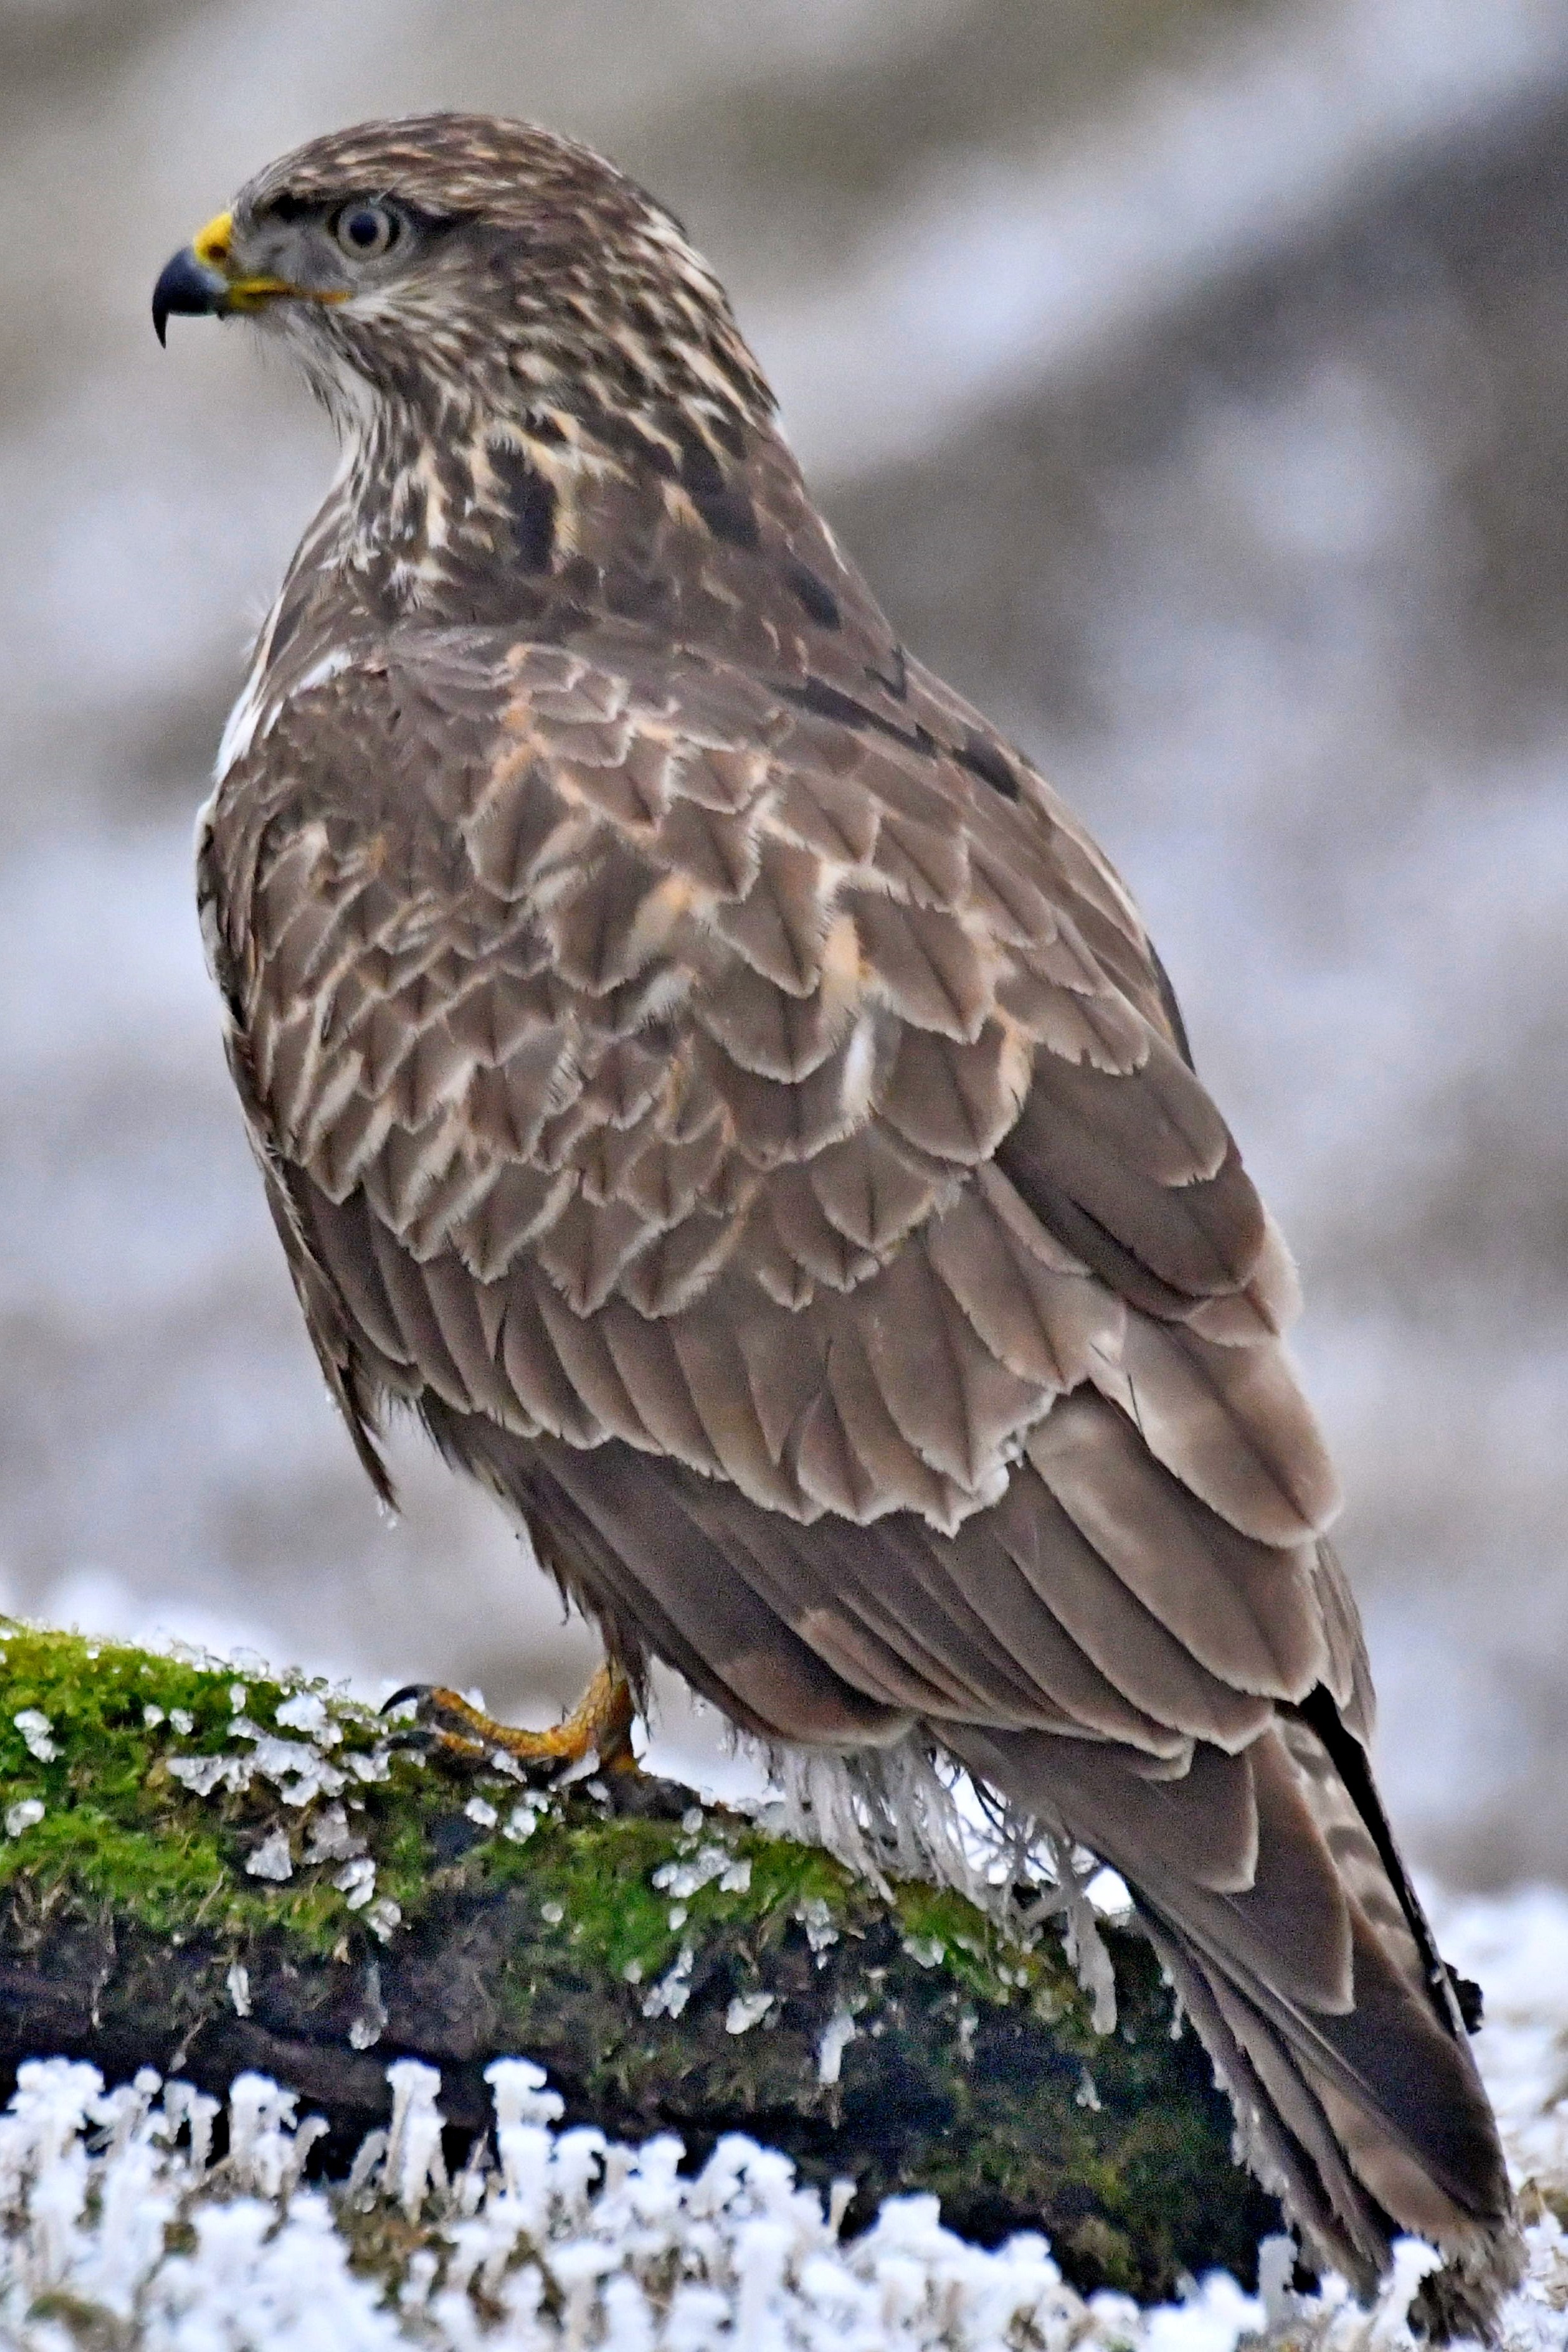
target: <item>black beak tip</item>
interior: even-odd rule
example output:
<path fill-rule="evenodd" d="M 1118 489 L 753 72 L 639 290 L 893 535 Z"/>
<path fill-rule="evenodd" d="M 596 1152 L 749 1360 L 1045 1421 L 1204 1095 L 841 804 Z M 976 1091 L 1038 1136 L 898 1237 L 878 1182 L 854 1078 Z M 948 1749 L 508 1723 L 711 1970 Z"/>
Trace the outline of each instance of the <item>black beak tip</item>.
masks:
<path fill-rule="evenodd" d="M 159 276 L 153 292 L 152 305 L 152 322 L 161 346 L 166 346 L 166 326 L 170 315 L 214 315 L 220 310 L 225 284 L 219 275 L 201 261 L 192 248 L 186 247 L 172 257 Z"/>

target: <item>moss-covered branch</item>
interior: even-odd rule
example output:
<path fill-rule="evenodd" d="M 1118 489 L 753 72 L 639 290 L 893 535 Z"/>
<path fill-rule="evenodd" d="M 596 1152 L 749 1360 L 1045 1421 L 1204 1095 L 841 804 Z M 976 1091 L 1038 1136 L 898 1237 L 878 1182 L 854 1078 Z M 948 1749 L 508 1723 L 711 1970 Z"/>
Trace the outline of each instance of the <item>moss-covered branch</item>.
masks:
<path fill-rule="evenodd" d="M 547 2066 L 570 2116 L 630 2138 L 673 2126 L 697 2158 L 726 2130 L 745 2129 L 789 2151 L 810 2178 L 852 2179 L 864 2206 L 894 2189 L 935 2189 L 950 2225 L 985 2241 L 1043 2226 L 1071 2278 L 1155 2295 L 1187 2269 L 1245 2264 L 1276 2211 L 1229 2159 L 1230 2117 L 1141 1939 L 1112 1930 L 1121 2021 L 1103 2039 L 1055 1940 L 1020 1950 L 955 1894 L 904 1884 L 888 1903 L 831 1859 L 648 1779 L 538 1799 L 497 1774 L 472 1775 L 389 1745 L 384 1721 L 327 1694 L 0 1622 L 5 1693 L 0 1721 L 0 2065 L 48 2050 L 89 2057 L 113 2078 L 147 2063 L 216 2090 L 253 2067 L 299 2091 L 333 2126 L 322 2160 L 341 2162 L 387 2107 L 386 2061 L 413 2053 L 441 2068 L 444 2113 L 473 2131 L 489 2119 L 482 2069 L 496 2054 L 525 2053 Z"/>

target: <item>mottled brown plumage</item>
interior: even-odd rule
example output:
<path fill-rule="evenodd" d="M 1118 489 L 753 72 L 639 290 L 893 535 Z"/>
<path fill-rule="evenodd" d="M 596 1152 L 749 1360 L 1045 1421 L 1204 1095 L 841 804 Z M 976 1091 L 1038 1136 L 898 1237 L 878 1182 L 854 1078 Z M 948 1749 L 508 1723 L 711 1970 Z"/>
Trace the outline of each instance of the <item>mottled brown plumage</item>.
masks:
<path fill-rule="evenodd" d="M 1446 2310 L 1484 2316 L 1516 2260 L 1503 2164 L 1455 2004 L 1366 1771 L 1370 1694 L 1354 1603 L 1324 1541 L 1335 1481 L 1280 1338 L 1298 1304 L 1291 1263 L 1188 1057 L 1171 992 L 1127 891 L 1069 811 L 984 719 L 910 658 L 811 504 L 721 291 L 672 219 L 606 164 L 540 131 L 453 115 L 340 133 L 266 171 L 163 282 L 160 308 L 251 309 L 288 339 L 345 431 L 346 462 L 265 627 L 200 835 L 200 895 L 240 1093 L 313 1339 L 368 1470 L 385 1493 L 376 1426 L 388 1401 L 411 1402 L 448 1456 L 497 1492 L 630 1666 L 661 1656 L 740 1725 L 773 1739 L 850 1748 L 918 1734 L 1120 1869 L 1236 2099 L 1244 2137 L 1320 2251 L 1365 2284 L 1400 2228 L 1432 2237 L 1450 2258 Z"/>

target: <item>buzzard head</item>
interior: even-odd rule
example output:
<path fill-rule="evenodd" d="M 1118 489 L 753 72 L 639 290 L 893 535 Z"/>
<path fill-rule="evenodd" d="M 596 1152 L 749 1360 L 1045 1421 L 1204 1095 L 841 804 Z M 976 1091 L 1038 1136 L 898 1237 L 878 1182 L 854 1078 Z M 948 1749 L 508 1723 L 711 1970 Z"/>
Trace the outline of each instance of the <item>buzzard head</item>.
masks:
<path fill-rule="evenodd" d="M 245 314 L 286 340 L 340 423 L 362 425 L 368 406 L 397 405 L 447 431 L 465 414 L 555 422 L 568 435 L 580 419 L 680 412 L 733 425 L 765 423 L 772 409 L 768 388 L 737 330 L 723 290 L 674 218 L 621 173 L 588 150 L 533 126 L 482 116 L 445 113 L 361 124 L 313 141 L 261 172 L 162 272 L 152 306 L 161 341 L 171 313 Z"/>

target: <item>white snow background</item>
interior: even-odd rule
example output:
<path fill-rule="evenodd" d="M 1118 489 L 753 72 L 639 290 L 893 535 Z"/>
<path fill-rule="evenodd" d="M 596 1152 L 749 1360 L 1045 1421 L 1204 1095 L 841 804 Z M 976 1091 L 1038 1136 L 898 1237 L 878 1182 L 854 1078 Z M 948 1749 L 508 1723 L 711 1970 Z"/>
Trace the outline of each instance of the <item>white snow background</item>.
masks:
<path fill-rule="evenodd" d="M 109 2093 L 93 2067 L 57 2057 L 28 2063 L 0 2127 L 0 2340 L 16 2352 L 383 2352 L 409 2345 L 446 2352 L 1235 2352 L 1246 2345 L 1323 2352 L 1393 2352 L 1410 2343 L 1408 2305 L 1435 2256 L 1416 2241 L 1402 2241 L 1385 2293 L 1367 2310 L 1332 2277 L 1311 2297 L 1291 2292 L 1291 2242 L 1265 2240 L 1256 2285 L 1212 2272 L 1176 2303 L 1145 2309 L 1115 2294 L 1082 2297 L 1061 2278 L 1045 2239 L 1028 2234 L 988 2252 L 943 2230 L 935 2197 L 892 2199 L 863 2235 L 840 2239 L 843 2198 L 800 2187 L 786 2158 L 741 2137 L 726 2137 L 695 2177 L 682 2176 L 677 2139 L 620 2147 L 592 2129 L 557 2130 L 562 2104 L 526 2059 L 498 2060 L 489 2070 L 496 2128 L 454 2180 L 443 2169 L 438 2074 L 411 2060 L 393 2063 L 391 2128 L 366 2137 L 347 2185 L 303 2185 L 301 2170 L 322 2126 L 264 2076 L 242 2074 L 230 2088 L 227 2156 L 210 2160 L 218 2103 L 149 2071 Z M 1504 2311 L 1504 2352 L 1568 2347 L 1568 1895 L 1537 1888 L 1437 1907 L 1445 1952 L 1486 1982 L 1489 2017 L 1476 2047 L 1497 2105 L 1528 2225 L 1529 2274 Z M 373 2273 L 350 2267 L 350 2244 L 374 2233 L 382 2258 Z"/>

